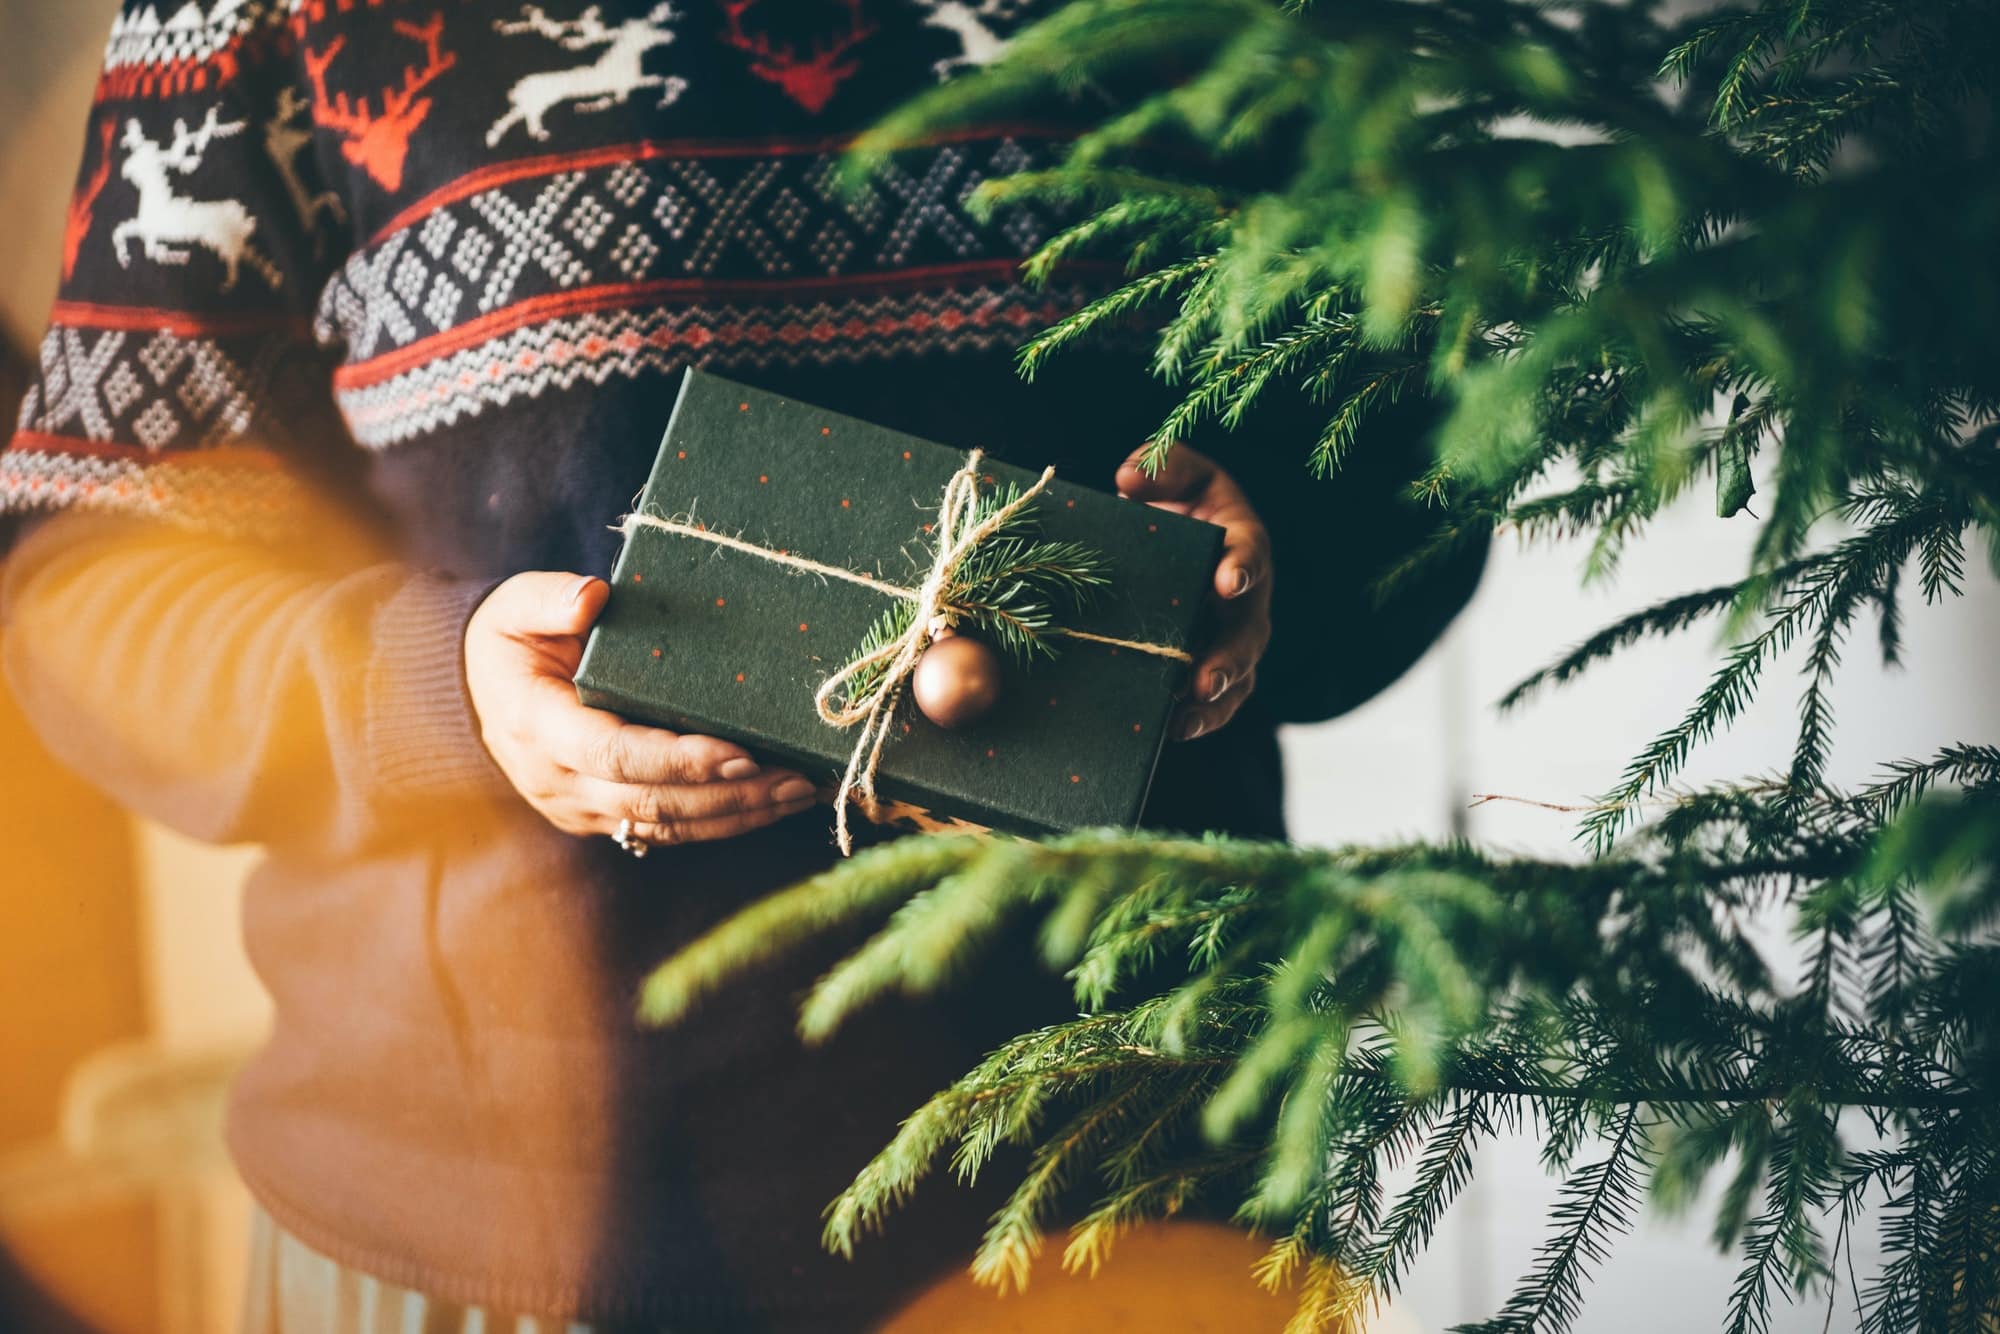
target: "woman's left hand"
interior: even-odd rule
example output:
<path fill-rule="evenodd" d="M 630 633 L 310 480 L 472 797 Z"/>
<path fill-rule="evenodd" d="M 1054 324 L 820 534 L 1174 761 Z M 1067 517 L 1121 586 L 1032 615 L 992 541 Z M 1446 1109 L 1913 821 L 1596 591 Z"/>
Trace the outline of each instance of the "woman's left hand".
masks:
<path fill-rule="evenodd" d="M 1272 561 L 1269 534 L 1240 485 L 1216 463 L 1185 444 L 1174 445 L 1157 475 L 1148 476 L 1137 464 L 1144 450 L 1136 451 L 1116 472 L 1118 494 L 1223 527 L 1224 551 L 1213 578 L 1221 609 L 1219 636 L 1195 662 L 1189 691 L 1173 720 L 1171 735 L 1187 741 L 1219 729 L 1232 718 L 1254 689 L 1257 665 L 1264 653 L 1271 634 Z"/>

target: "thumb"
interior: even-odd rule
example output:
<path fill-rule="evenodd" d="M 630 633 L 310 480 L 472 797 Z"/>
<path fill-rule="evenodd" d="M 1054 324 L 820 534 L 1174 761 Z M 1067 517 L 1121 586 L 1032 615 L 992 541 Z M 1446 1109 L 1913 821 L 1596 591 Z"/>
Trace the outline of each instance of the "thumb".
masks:
<path fill-rule="evenodd" d="M 516 638 L 552 638 L 581 636 L 587 632 L 600 614 L 610 591 L 603 579 L 562 572 L 527 572 L 514 576 L 495 588 L 480 612 L 496 632 Z"/>
<path fill-rule="evenodd" d="M 1175 443 L 1169 448 L 1155 473 L 1148 474 L 1140 464 L 1152 446 L 1141 446 L 1120 466 L 1115 475 L 1115 485 L 1120 495 L 1139 501 L 1184 500 L 1203 486 L 1213 471 L 1213 465 L 1204 456 L 1185 444 Z"/>

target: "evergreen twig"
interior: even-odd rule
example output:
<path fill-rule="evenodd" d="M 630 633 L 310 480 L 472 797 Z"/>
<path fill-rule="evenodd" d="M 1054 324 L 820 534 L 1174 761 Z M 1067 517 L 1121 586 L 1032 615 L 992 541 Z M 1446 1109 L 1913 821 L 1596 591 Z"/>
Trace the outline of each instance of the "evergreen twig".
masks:
<path fill-rule="evenodd" d="M 1181 388 L 1146 463 L 1206 426 L 1225 433 L 1270 397 L 1292 395 L 1324 411 L 1298 462 L 1334 476 L 1378 446 L 1369 423 L 1398 398 L 1432 403 L 1434 460 L 1414 486 L 1438 530 L 1380 582 L 1380 598 L 1413 596 L 1429 563 L 1497 535 L 1586 542 L 1585 577 L 1608 577 L 1666 507 L 1712 475 L 1715 513 L 1753 538 L 1741 578 L 1660 602 L 1596 633 L 1508 692 L 1514 706 L 1649 639 L 1719 622 L 1730 644 L 1704 690 L 1582 814 L 1582 861 L 1493 856 L 1461 843 L 1333 849 L 1093 830 L 1036 843 L 910 838 L 757 904 L 663 966 L 645 992 L 649 1019 L 678 1019 L 733 975 L 824 931 L 867 923 L 874 933 L 813 990 L 801 1026 L 815 1040 L 883 994 L 926 994 L 967 971 L 1015 917 L 1039 917 L 1044 961 L 1069 973 L 1080 1018 L 1013 1038 L 917 1110 L 829 1210 L 827 1244 L 846 1253 L 943 1160 L 970 1177 L 1005 1143 L 1026 1145 L 1030 1164 L 980 1252 L 983 1278 L 1019 1282 L 1069 1186 L 1102 1192 L 1072 1229 L 1067 1263 L 1093 1269 L 1127 1228 L 1204 1203 L 1273 1237 L 1257 1276 L 1297 1290 L 1296 1334 L 1356 1330 L 1428 1242 L 1469 1172 L 1472 1140 L 1528 1127 L 1563 1185 L 1534 1265 L 1484 1331 L 1574 1328 L 1591 1269 L 1641 1206 L 1685 1208 L 1715 1180 L 1714 1237 L 1741 1260 L 1726 1328 L 1762 1332 L 1779 1302 L 1832 1290 L 1862 1210 L 1881 1216 L 1881 1263 L 1849 1281 L 1867 1334 L 2000 1328 L 2000 747 L 1955 743 L 1851 791 L 1833 785 L 1831 683 L 1870 617 L 1885 661 L 1903 658 L 1902 598 L 1950 601 L 2000 552 L 2000 269 L 1992 264 L 2000 20 L 1990 0 L 1750 0 L 1675 20 L 1656 0 L 1075 0 L 1018 34 L 1004 59 L 914 100 L 861 142 L 855 168 L 912 137 L 1055 95 L 1090 99 L 1104 114 L 1057 166 L 982 186 L 978 203 L 1055 199 L 1084 211 L 1027 264 L 1034 282 L 1075 258 L 1114 256 L 1129 281 L 1026 345 L 1023 372 L 1116 325 L 1154 324 L 1154 371 Z M 1740 718 L 1791 653 L 1804 671 L 1795 744 L 1783 773 L 1690 789 L 1675 784 L 1696 748 Z M 1028 652 L 1052 590 L 1006 591 L 1069 555 L 1001 547 L 986 628 Z M 1746 923 L 1783 913 L 1804 958 L 1795 970 L 1767 959 Z"/>

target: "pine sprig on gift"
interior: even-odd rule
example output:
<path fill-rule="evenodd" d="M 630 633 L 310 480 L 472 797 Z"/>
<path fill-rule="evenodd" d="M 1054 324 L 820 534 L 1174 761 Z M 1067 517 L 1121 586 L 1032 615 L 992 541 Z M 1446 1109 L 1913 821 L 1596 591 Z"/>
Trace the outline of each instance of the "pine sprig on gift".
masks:
<path fill-rule="evenodd" d="M 1015 514 L 1006 526 L 971 549 L 948 590 L 944 601 L 964 625 L 1025 664 L 1038 656 L 1054 656 L 1058 649 L 1045 632 L 1060 625 L 1063 618 L 1087 607 L 1097 590 L 1109 583 L 1108 564 L 1102 552 L 1079 542 L 1053 542 L 1032 537 L 1025 530 L 1033 524 L 1033 504 Z M 1010 485 L 999 492 L 980 495 L 971 522 L 976 524 L 1014 499 L 1018 489 Z"/>
<path fill-rule="evenodd" d="M 801 1014 L 809 1040 L 885 994 L 924 994 L 968 973 L 1010 922 L 1036 920 L 1045 961 L 1070 977 L 1081 1018 L 1014 1038 L 921 1108 L 829 1212 L 828 1244 L 847 1251 L 941 1164 L 975 1173 L 1007 1142 L 1032 1154 L 977 1263 L 983 1277 L 1014 1282 L 1068 1182 L 1097 1188 L 1064 1258 L 1089 1269 L 1128 1227 L 1199 1205 L 1228 1210 L 1272 1240 L 1260 1277 L 1296 1285 L 1296 1331 L 1357 1330 L 1427 1245 L 1488 1135 L 1527 1128 L 1563 1184 L 1541 1250 L 1488 1330 L 1577 1328 L 1594 1268 L 1642 1206 L 1677 1210 L 1713 1198 L 1714 1237 L 1742 1266 L 1718 1304 L 1728 1330 L 1758 1330 L 1800 1294 L 1855 1307 L 1868 1334 L 2000 1328 L 2000 750 L 1971 742 L 1893 764 L 1869 786 L 1835 786 L 1830 682 L 1858 643 L 1899 659 L 1903 598 L 1957 599 L 1980 552 L 2000 564 L 2000 271 L 1990 260 L 2000 202 L 1990 70 L 2000 66 L 2000 15 L 1989 0 L 1761 0 L 1706 8 L 1584 0 L 1078 0 L 1016 36 L 1003 60 L 896 111 L 858 155 L 1053 95 L 1095 97 L 1106 113 L 1061 165 L 983 186 L 975 204 L 1061 199 L 1088 211 L 1027 266 L 1036 280 L 1078 255 L 1123 260 L 1129 284 L 1027 344 L 1024 372 L 1114 324 L 1146 319 L 1158 333 L 1154 369 L 1184 388 L 1153 455 L 1196 426 L 1233 427 L 1265 394 L 1301 394 L 1326 409 L 1318 439 L 1294 441 L 1301 465 L 1338 478 L 1386 404 L 1417 395 L 1437 405 L 1436 459 L 1418 489 L 1438 514 L 1438 534 L 1382 582 L 1382 597 L 1408 596 L 1427 561 L 1496 537 L 1582 542 L 1585 578 L 1606 579 L 1663 510 L 1712 477 L 1716 521 L 1752 526 L 1755 546 L 1742 578 L 1639 611 L 1521 681 L 1507 702 L 1571 680 L 1644 640 L 1715 624 L 1729 640 L 1712 678 L 1582 819 L 1582 861 L 1500 858 L 1460 844 L 1331 850 L 1095 831 L 1036 844 L 906 839 L 769 900 L 663 966 L 646 991 L 654 1017 L 677 1017 L 744 967 L 820 930 L 873 925 L 874 935 L 819 983 Z M 1741 716 L 1792 654 L 1803 669 L 1797 737 L 1782 772 L 1690 790 L 1680 786 L 1690 755 Z M 1798 964 L 1775 964 L 1749 924 L 1787 924 Z M 1866 1212 L 1880 1215 L 1880 1263 L 1865 1271 L 1852 1232 Z"/>
<path fill-rule="evenodd" d="M 1033 537 L 1034 503 L 1030 502 L 969 551 L 945 589 L 942 602 L 956 627 L 978 635 L 1025 666 L 1039 657 L 1054 657 L 1059 649 L 1047 632 L 1087 606 L 1094 593 L 1110 581 L 1104 553 L 1079 542 L 1049 542 Z M 898 599 L 876 620 L 849 661 L 864 659 L 901 640 L 910 630 L 915 604 Z M 972 529 L 1020 499 L 1020 487 L 1010 483 L 977 496 L 965 525 Z M 887 666 L 883 664 L 856 673 L 847 684 L 849 698 L 867 697 Z M 936 554 L 929 548 L 911 555 L 918 572 L 927 571 Z"/>

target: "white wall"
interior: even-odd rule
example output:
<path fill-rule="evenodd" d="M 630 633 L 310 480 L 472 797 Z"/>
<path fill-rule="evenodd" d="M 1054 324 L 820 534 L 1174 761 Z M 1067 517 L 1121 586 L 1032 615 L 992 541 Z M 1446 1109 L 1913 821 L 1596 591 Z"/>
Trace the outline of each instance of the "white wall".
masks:
<path fill-rule="evenodd" d="M 1354 714 L 1321 726 L 1290 729 L 1285 737 L 1292 829 L 1301 842 L 1330 843 L 1466 833 L 1486 845 L 1540 855 L 1581 855 L 1570 837 L 1577 818 L 1522 805 L 1491 803 L 1467 809 L 1471 793 L 1494 792 L 1561 803 L 1584 803 L 1613 786 L 1630 756 L 1682 715 L 1716 664 L 1718 641 L 1710 631 L 1647 644 L 1503 717 L 1491 706 L 1513 682 L 1624 613 L 1673 594 L 1728 581 L 1745 567 L 1752 526 L 1713 518 L 1711 495 L 1694 494 L 1633 548 L 1615 585 L 1580 589 L 1581 548 L 1499 546 L 1475 600 L 1442 643 L 1403 680 Z M 1837 784 L 1865 781 L 1887 760 L 1926 754 L 1951 741 L 2000 742 L 2000 697 L 1994 665 L 2000 653 L 2000 587 L 1982 565 L 1962 602 L 1926 608 L 1917 589 L 1905 588 L 1905 670 L 1883 670 L 1870 628 L 1850 642 L 1834 696 L 1838 742 L 1828 778 Z M 1532 1143 L 1515 1140 L 1489 1152 L 1433 1251 L 1415 1270 L 1403 1305 L 1427 1331 L 1495 1314 L 1530 1261 L 1555 1184 L 1542 1176 Z M 1648 1221 L 1618 1249 L 1592 1292 L 1581 1329 L 1645 1332 L 1717 1329 L 1736 1267 L 1706 1241 L 1709 1214 L 1700 1205 L 1682 1222 Z M 1766 675 L 1765 697 L 1742 724 L 1695 755 L 1686 777 L 1696 783 L 1782 769 L 1788 762 L 1799 679 L 1794 656 Z M 1826 1307 L 1788 1311 L 1774 1326 L 1782 1334 L 1822 1330 Z M 1829 1329 L 1854 1329 L 1853 1301 L 1843 1292 Z M 1857 1259 L 1867 1281 L 1866 1248 Z"/>
<path fill-rule="evenodd" d="M 0 218 L 0 335 L 29 350 L 38 346 L 48 306 L 55 296 L 65 212 L 85 136 L 86 121 L 103 42 L 116 7 L 112 0 L 0 0 L 0 199 L 8 202 Z M 11 417 L 0 426 L 12 431 Z"/>

